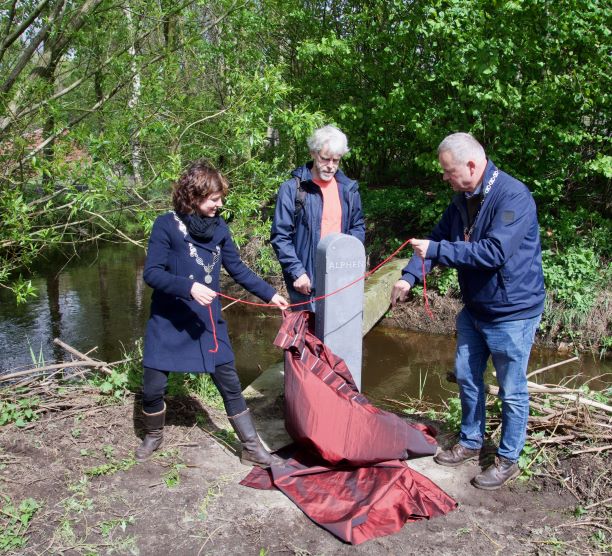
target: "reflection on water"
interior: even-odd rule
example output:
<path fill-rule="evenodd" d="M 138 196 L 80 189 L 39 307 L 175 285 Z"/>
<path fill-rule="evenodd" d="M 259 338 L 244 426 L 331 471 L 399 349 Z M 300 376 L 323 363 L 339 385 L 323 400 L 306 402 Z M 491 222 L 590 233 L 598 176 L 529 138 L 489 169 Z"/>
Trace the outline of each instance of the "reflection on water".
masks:
<path fill-rule="evenodd" d="M 445 400 L 458 390 L 456 385 L 446 381 L 446 373 L 453 370 L 454 365 L 455 337 L 443 335 L 428 335 L 396 328 L 379 326 L 372 330 L 364 339 L 363 388 L 365 393 L 376 399 L 392 398 L 399 399 L 405 395 L 418 398 L 422 395 L 432 401 Z M 559 384 L 575 376 L 578 386 L 590 379 L 589 386 L 594 389 L 603 389 L 612 385 L 612 364 L 611 360 L 601 361 L 590 354 L 582 354 L 580 360 L 548 370 L 530 379 L 541 384 Z M 532 350 L 527 373 L 569 359 L 573 356 L 559 353 L 555 351 L 536 347 Z M 484 380 L 490 384 L 496 384 L 492 366 L 490 362 Z"/>
<path fill-rule="evenodd" d="M 88 351 L 97 346 L 95 356 L 107 361 L 121 359 L 124 348 L 129 349 L 136 338 L 141 337 L 148 314 L 149 295 L 144 295 L 145 287 L 142 277 L 144 252 L 134 246 L 109 247 L 96 252 L 88 253 L 78 259 L 74 259 L 62 269 L 62 263 L 49 264 L 58 267 L 59 272 L 47 271 L 45 276 L 33 279 L 33 283 L 38 291 L 38 297 L 23 305 L 17 306 L 9 291 L 0 291 L 0 371 L 32 365 L 32 355 L 47 362 L 61 359 L 66 354 L 52 342 L 56 336 L 81 351 Z"/>
<path fill-rule="evenodd" d="M 9 292 L 0 290 L 0 372 L 31 367 L 33 358 L 49 363 L 64 359 L 65 353 L 52 342 L 56 336 L 84 353 L 97 346 L 95 356 L 106 361 L 118 360 L 143 334 L 148 315 L 151 290 L 143 283 L 144 252 L 134 246 L 108 246 L 96 252 L 88 253 L 64 266 L 63 262 L 50 262 L 42 276 L 32 281 L 39 291 L 38 298 L 18 307 Z M 457 388 L 445 380 L 445 372 L 452 369 L 455 344 L 454 337 L 430 335 L 379 326 L 370 332 L 363 341 L 363 392 L 377 399 L 400 398 L 405 394 L 418 398 L 421 392 L 430 400 L 446 399 Z M 236 355 L 236 362 L 244 387 L 273 363 L 282 360 L 282 352 L 271 344 L 281 323 L 278 310 L 248 307 L 223 301 L 228 306 L 224 313 Z M 538 377 L 539 382 L 557 383 L 578 371 L 589 377 L 612 372 L 612 362 L 599 362 L 590 355 L 583 355 L 579 364 L 574 363 L 551 370 Z M 529 369 L 535 369 L 569 358 L 553 351 L 535 349 L 532 355 Z M 244 289 L 227 285 L 223 290 L 237 297 L 244 295 Z M 591 384 L 600 388 L 611 383 L 609 375 Z"/>

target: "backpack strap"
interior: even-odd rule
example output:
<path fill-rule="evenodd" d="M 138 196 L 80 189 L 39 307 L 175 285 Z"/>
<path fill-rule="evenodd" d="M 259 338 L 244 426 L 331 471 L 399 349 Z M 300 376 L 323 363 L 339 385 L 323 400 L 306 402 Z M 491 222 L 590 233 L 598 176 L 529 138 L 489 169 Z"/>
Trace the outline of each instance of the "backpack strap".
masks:
<path fill-rule="evenodd" d="M 300 180 L 297 176 L 295 176 L 296 188 L 295 200 L 294 217 L 294 224 L 299 214 L 304 210 L 306 195 L 306 190 L 304 189 Z"/>

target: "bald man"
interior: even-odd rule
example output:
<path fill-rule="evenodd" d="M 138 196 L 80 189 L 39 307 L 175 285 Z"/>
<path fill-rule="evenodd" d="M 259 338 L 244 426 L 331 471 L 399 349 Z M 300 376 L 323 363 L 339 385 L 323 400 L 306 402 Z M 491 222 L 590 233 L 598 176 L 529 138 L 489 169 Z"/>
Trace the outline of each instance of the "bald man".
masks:
<path fill-rule="evenodd" d="M 529 407 L 526 372 L 531 349 L 544 307 L 545 296 L 538 222 L 535 203 L 530 192 L 524 184 L 499 169 L 488 159 L 481 144 L 469 133 L 455 133 L 446 137 L 438 147 L 438 157 L 444 179 L 456 193 L 439 222 L 427 238 L 411 240 L 414 255 L 403 270 L 401 279 L 394 285 L 391 296 L 392 305 L 405 300 L 413 284 L 422 281 L 422 259 L 427 273 L 435 264 L 457 269 L 464 307 L 457 317 L 457 341 L 455 369 L 462 407 L 462 418 L 459 440 L 453 447 L 436 455 L 434 459 L 440 465 L 454 467 L 479 458 L 485 435 L 485 388 L 483 376 L 490 356 L 495 367 L 502 407 L 501 439 L 494 462 L 471 481 L 476 488 L 495 490 L 520 474 L 517 462 L 525 441 Z"/>

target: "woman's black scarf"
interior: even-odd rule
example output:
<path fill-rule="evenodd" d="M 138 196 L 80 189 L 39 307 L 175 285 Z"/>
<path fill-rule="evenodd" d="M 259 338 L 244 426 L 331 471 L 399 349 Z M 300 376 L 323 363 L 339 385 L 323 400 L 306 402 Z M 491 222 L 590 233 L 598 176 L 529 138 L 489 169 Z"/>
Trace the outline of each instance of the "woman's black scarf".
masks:
<path fill-rule="evenodd" d="M 219 223 L 219 216 L 209 217 L 196 214 L 191 214 L 184 217 L 189 233 L 192 237 L 198 241 L 205 242 L 211 241 Z"/>

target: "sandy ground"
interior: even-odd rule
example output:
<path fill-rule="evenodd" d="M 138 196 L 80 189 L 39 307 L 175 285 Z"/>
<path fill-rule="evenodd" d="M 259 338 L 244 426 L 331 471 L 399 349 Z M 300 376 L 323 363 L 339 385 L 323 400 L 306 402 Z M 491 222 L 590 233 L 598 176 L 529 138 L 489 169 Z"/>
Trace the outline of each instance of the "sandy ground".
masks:
<path fill-rule="evenodd" d="M 250 469 L 240 464 L 235 452 L 236 444 L 226 435 L 227 421 L 221 412 L 202 408 L 199 403 L 187 398 L 170 398 L 164 448 L 149 461 L 135 465 L 130 456 L 138 441 L 138 410 L 132 397 L 120 405 L 96 407 L 70 415 L 57 413 L 26 430 L 7 427 L 0 428 L 0 487 L 3 500 L 18 504 L 26 498 L 34 498 L 40 505 L 26 532 L 27 544 L 4 553 L 31 555 L 37 554 L 248 555 L 436 554 L 440 555 L 505 554 L 601 554 L 603 544 L 589 541 L 593 531 L 579 526 L 573 513 L 579 501 L 558 482 L 541 477 L 527 482 L 515 481 L 505 489 L 493 492 L 478 491 L 468 483 L 480 468 L 475 462 L 453 470 L 438 467 L 427 457 L 410 464 L 431 477 L 459 503 L 458 509 L 440 518 L 407 524 L 397 534 L 372 540 L 355 547 L 343 543 L 311 521 L 279 491 L 259 491 L 238 484 Z M 268 403 L 265 411 L 255 403 L 255 412 L 262 428 L 278 428 L 280 405 L 272 412 Z M 611 462 L 593 460 L 589 482 Z M 265 415 L 275 417 L 266 424 Z M 227 445 L 219 437 L 230 439 Z"/>

